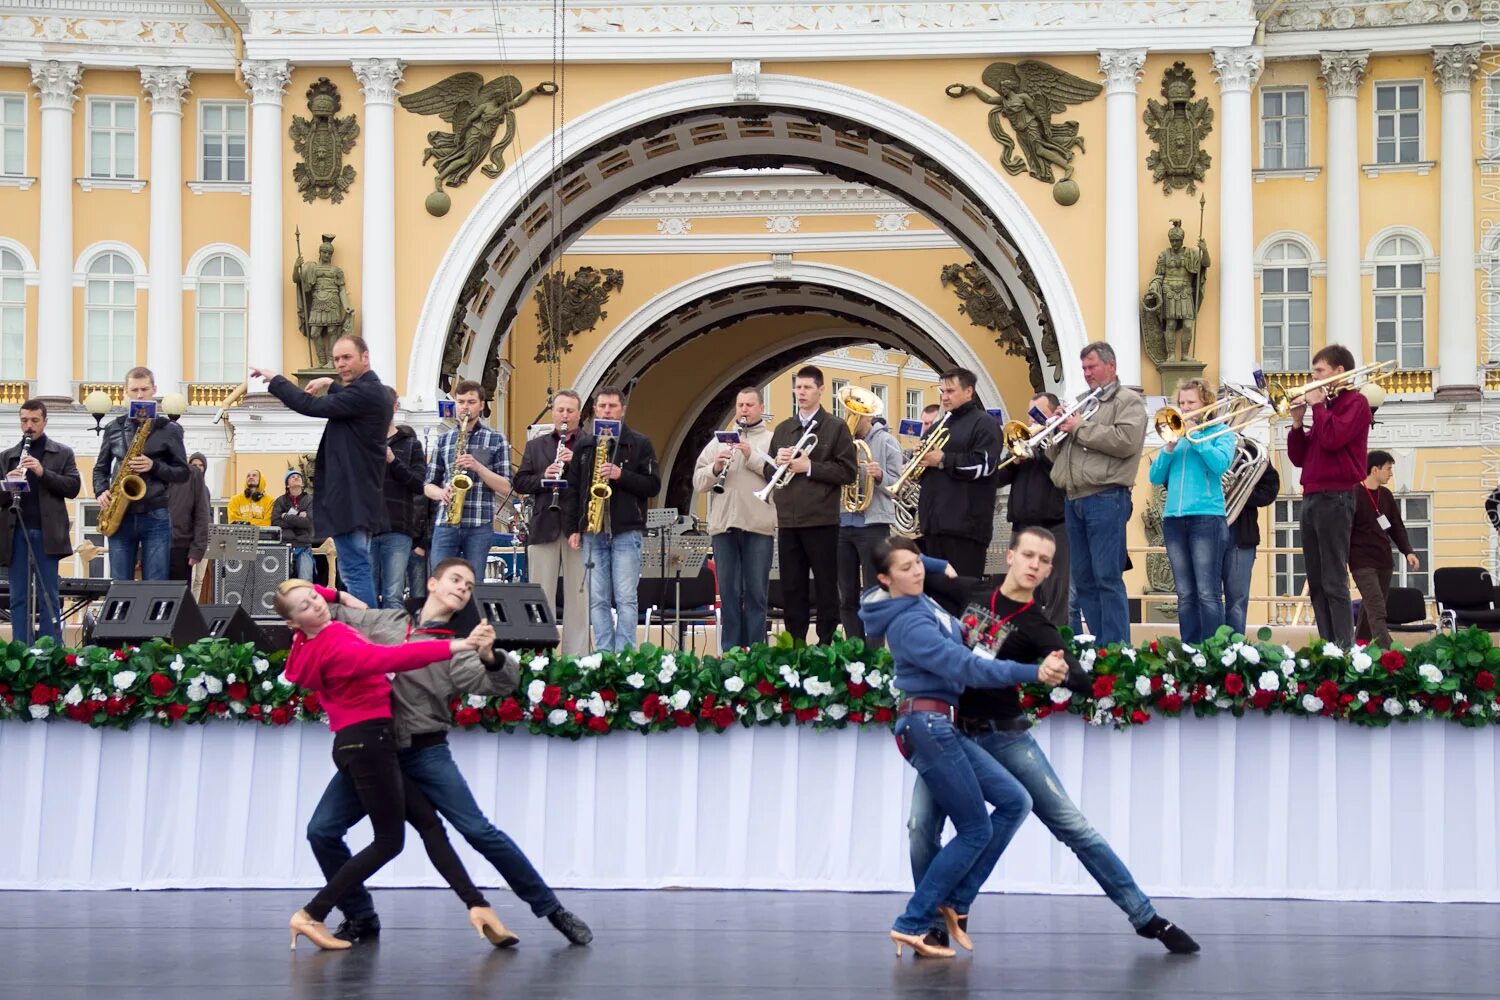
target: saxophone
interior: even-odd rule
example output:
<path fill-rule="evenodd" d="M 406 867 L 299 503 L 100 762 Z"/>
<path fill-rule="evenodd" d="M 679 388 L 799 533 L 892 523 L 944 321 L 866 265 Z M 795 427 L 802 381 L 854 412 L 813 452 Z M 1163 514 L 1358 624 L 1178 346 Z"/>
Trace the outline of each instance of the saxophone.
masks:
<path fill-rule="evenodd" d="M 613 435 L 605 435 L 596 439 L 595 453 L 592 478 L 589 493 L 590 497 L 587 510 L 587 533 L 598 534 L 603 530 L 603 523 L 606 506 L 613 492 L 604 474 L 604 467 L 609 461 L 608 454 Z"/>
<path fill-rule="evenodd" d="M 458 526 L 461 521 L 463 507 L 467 492 L 473 488 L 473 479 L 465 472 L 459 469 L 452 477 L 450 481 L 451 494 L 445 518 L 446 524 L 450 526 Z M 467 452 L 467 444 L 470 431 L 468 421 L 461 418 L 455 451 L 455 462 Z"/>
<path fill-rule="evenodd" d="M 144 420 L 137 431 L 118 467 L 110 484 L 108 504 L 100 508 L 98 526 L 103 535 L 111 536 L 116 533 L 130 504 L 143 498 L 147 488 L 143 479 L 128 468 L 131 459 L 142 455 L 155 420 Z"/>

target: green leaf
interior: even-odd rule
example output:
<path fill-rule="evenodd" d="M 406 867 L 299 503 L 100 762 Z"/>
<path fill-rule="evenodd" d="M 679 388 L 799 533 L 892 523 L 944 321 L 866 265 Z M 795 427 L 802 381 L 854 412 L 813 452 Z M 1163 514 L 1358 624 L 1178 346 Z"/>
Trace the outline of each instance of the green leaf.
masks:
<path fill-rule="evenodd" d="M 1271 629 L 1267 626 L 1263 626 L 1257 630 L 1257 639 L 1261 642 L 1270 642 L 1273 634 Z"/>

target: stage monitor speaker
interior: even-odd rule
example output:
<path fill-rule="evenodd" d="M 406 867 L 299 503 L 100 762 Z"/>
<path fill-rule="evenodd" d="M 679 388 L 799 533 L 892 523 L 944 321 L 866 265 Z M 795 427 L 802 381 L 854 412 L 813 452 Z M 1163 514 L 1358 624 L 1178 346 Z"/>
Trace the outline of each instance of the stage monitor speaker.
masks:
<path fill-rule="evenodd" d="M 213 639 L 225 639 L 235 643 L 252 643 L 259 649 L 265 649 L 265 642 L 260 626 L 255 623 L 243 606 L 236 604 L 206 605 L 201 607 L 207 630 L 207 637 Z"/>
<path fill-rule="evenodd" d="M 540 585 L 529 583 L 480 583 L 475 586 L 473 603 L 454 617 L 452 626 L 457 637 L 464 637 L 482 620 L 488 621 L 495 629 L 497 647 L 509 650 L 541 650 L 555 648 L 560 642 L 558 628 L 544 590 Z"/>
<path fill-rule="evenodd" d="M 238 604 L 254 618 L 267 617 L 279 618 L 273 604 L 277 586 L 288 578 L 290 547 L 283 545 L 261 545 L 254 559 L 229 559 L 216 561 L 214 581 L 214 602 L 218 605 Z"/>
<path fill-rule="evenodd" d="M 174 646 L 185 646 L 207 636 L 207 625 L 185 581 L 117 581 L 110 585 L 91 638 L 92 642 L 101 645 L 116 645 L 141 642 L 155 638 L 168 639 Z"/>

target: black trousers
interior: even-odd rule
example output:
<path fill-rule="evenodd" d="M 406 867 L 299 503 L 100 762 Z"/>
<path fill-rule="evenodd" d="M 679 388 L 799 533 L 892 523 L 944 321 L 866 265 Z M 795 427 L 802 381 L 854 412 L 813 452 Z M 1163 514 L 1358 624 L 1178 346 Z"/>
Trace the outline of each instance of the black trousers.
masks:
<path fill-rule="evenodd" d="M 795 640 L 805 641 L 811 618 L 811 599 L 815 597 L 817 604 L 816 617 L 818 642 L 826 645 L 833 641 L 838 622 L 839 596 L 837 561 L 838 524 L 797 528 L 779 528 L 778 533 L 779 565 L 783 596 L 785 626 Z M 808 574 L 811 570 L 815 591 L 809 595 Z"/>
<path fill-rule="evenodd" d="M 840 604 L 840 617 L 846 637 L 865 638 L 865 631 L 858 612 L 862 592 L 878 585 L 874 553 L 876 546 L 889 535 L 889 524 L 868 524 L 863 526 L 839 526 L 837 556 Z"/>
<path fill-rule="evenodd" d="M 402 851 L 404 844 L 404 824 L 409 821 L 420 834 L 430 861 L 468 908 L 488 905 L 454 851 L 436 811 L 419 786 L 403 775 L 399 764 L 396 738 L 390 718 L 356 723 L 335 733 L 332 757 L 338 770 L 350 781 L 371 821 L 374 834 L 372 842 L 348 860 L 303 909 L 314 919 L 322 922 L 338 900 L 363 883 Z"/>
<path fill-rule="evenodd" d="M 1301 539 L 1308 588 L 1320 637 L 1346 648 L 1353 644 L 1354 632 L 1352 602 L 1348 582 L 1348 559 L 1356 496 L 1353 490 L 1317 492 L 1303 498 L 1301 518 Z"/>
<path fill-rule="evenodd" d="M 927 533 L 919 541 L 919 547 L 924 554 L 947 561 L 961 577 L 983 578 L 986 553 L 990 539 L 982 539 L 952 535 Z"/>
<path fill-rule="evenodd" d="M 168 579 L 174 581 L 192 581 L 192 569 L 188 564 L 189 548 L 173 546 L 170 550 L 169 557 Z"/>

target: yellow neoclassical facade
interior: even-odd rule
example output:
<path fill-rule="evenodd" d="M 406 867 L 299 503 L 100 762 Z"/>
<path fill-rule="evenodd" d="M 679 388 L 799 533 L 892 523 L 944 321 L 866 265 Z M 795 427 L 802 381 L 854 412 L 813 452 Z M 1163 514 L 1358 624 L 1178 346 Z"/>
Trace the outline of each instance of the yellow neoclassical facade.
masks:
<path fill-rule="evenodd" d="M 1140 302 L 1174 219 L 1210 252 L 1191 352 L 1211 379 L 1249 382 L 1257 367 L 1295 383 L 1325 342 L 1399 366 L 1371 442 L 1397 456 L 1397 483 L 1424 565 L 1409 581 L 1430 591 L 1431 567 L 1496 561 L 1482 506 L 1500 444 L 1500 66 L 1487 44 L 1500 38 L 1480 3 L 1093 0 L 869 4 L 636 2 L 451 6 L 246 0 L 225 10 L 179 0 L 70 1 L 53 10 L 0 1 L 0 400 L 8 414 L 27 395 L 71 401 L 142 363 L 195 404 L 184 420 L 190 449 L 208 453 L 215 491 L 229 492 L 247 467 L 279 468 L 315 444 L 318 426 L 269 406 L 250 407 L 231 453 L 211 408 L 255 363 L 292 372 L 314 360 L 299 327 L 293 260 L 315 261 L 325 233 L 377 371 L 401 392 L 408 419 L 426 429 L 454 377 L 482 378 L 494 394 L 494 420 L 518 445 L 556 387 L 628 386 L 631 423 L 653 438 L 665 468 L 662 503 L 687 506 L 686 467 L 746 383 L 767 387 L 770 410 L 786 414 L 788 371 L 815 358 L 832 380 L 882 388 L 893 417 L 936 400 L 936 372 L 955 364 L 975 369 L 986 404 L 1021 414 L 1036 385 L 1071 397 L 1082 389 L 1077 350 L 1100 339 L 1116 348 L 1124 381 L 1161 393 L 1159 345 L 1143 343 Z M 575 311 L 592 325 L 545 330 L 534 292 L 543 273 L 620 272 L 606 298 Z M 1296 545 L 1296 471 L 1278 455 L 1285 495 L 1264 517 L 1267 547 Z M 1258 596 L 1297 594 L 1301 561 L 1268 553 L 1257 569 Z M 59 407 L 53 426 L 90 465 L 92 420 Z M 944 276 L 952 264 L 985 282 L 988 300 Z"/>

